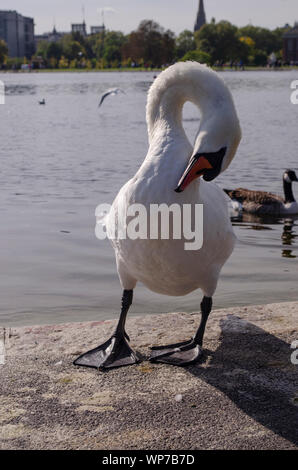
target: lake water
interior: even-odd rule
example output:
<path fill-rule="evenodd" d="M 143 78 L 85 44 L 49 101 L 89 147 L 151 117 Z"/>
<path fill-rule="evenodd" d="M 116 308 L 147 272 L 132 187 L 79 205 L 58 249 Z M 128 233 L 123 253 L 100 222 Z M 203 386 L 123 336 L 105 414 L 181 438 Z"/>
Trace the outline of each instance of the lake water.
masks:
<path fill-rule="evenodd" d="M 147 152 L 147 132 L 145 120 L 146 93 L 153 80 L 153 72 L 76 73 L 48 73 L 0 74 L 6 86 L 6 104 L 0 106 L 1 126 L 0 214 L 1 218 L 0 231 L 1 242 L 0 253 L 1 270 L 0 291 L 0 325 L 10 326 L 113 318 L 118 316 L 121 292 L 115 266 L 114 253 L 108 241 L 98 241 L 94 233 L 96 205 L 103 202 L 111 203 L 121 186 L 136 172 Z M 298 169 L 298 106 L 290 103 L 291 82 L 298 79 L 298 71 L 273 72 L 226 72 L 222 73 L 233 94 L 243 130 L 243 138 L 237 154 L 228 171 L 216 180 L 221 187 L 244 187 L 282 193 L 281 175 L 285 168 Z M 280 220 L 236 219 L 232 222 L 239 241 L 233 254 L 224 267 L 214 299 L 215 308 L 243 305 L 298 300 L 298 219 Z M 201 298 L 201 291 L 179 298 L 156 295 L 140 285 L 135 290 L 134 303 L 129 314 L 177 311 L 198 311 Z M 193 141 L 199 124 L 197 111 L 193 105 L 187 104 L 184 111 L 184 125 L 187 133 Z M 121 87 L 127 93 L 108 97 L 99 110 L 97 104 L 102 92 L 111 87 Z M 42 97 L 47 101 L 45 107 L 37 103 Z"/>

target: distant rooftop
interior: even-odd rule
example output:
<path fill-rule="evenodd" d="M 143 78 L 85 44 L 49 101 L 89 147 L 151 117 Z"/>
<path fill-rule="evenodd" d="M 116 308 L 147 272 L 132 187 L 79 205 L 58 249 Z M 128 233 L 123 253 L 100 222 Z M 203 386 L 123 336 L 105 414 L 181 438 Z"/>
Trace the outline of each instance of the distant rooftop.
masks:
<path fill-rule="evenodd" d="M 295 23 L 294 27 L 285 33 L 284 36 L 286 38 L 294 37 L 298 37 L 298 22 L 295 22 Z"/>
<path fill-rule="evenodd" d="M 196 20 L 194 28 L 194 31 L 197 31 L 201 29 L 201 27 L 205 25 L 206 23 L 206 17 L 203 0 L 200 0 L 199 2 L 199 6 Z"/>
<path fill-rule="evenodd" d="M 26 18 L 28 18 L 15 10 L 0 10 L 0 14 L 13 14 L 25 17 Z"/>

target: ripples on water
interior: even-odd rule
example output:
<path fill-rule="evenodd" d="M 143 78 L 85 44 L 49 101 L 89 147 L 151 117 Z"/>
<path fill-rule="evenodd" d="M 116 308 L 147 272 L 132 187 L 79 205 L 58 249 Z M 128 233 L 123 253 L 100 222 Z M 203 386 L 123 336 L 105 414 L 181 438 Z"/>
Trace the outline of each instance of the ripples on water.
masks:
<path fill-rule="evenodd" d="M 115 268 L 114 254 L 107 241 L 99 242 L 94 236 L 95 208 L 99 203 L 112 201 L 121 186 L 136 172 L 147 152 L 147 132 L 145 120 L 146 93 L 153 80 L 153 73 L 63 73 L 1 74 L 6 86 L 6 105 L 0 106 L 1 120 L 1 249 L 0 324 L 9 325 L 110 318 L 118 316 L 121 291 Z M 297 128 L 298 108 L 290 103 L 290 82 L 298 78 L 297 72 L 228 72 L 223 74 L 234 96 L 243 131 L 243 138 L 236 157 L 228 171 L 216 180 L 221 187 L 244 187 L 282 193 L 281 175 L 285 168 L 298 168 L 297 158 L 298 138 Z M 214 301 L 215 307 L 297 300 L 298 218 L 262 219 L 251 216 L 231 214 L 235 232 L 239 240 L 233 255 L 224 267 Z M 136 290 L 131 314 L 176 311 L 195 311 L 199 309 L 201 293 L 196 292 L 182 298 L 173 298 L 157 295 L 140 286 Z M 184 125 L 189 138 L 193 140 L 198 130 L 199 116 L 194 106 L 187 104 L 184 111 Z M 99 110 L 97 106 L 102 91 L 114 87 L 121 87 L 127 93 L 108 98 Z M 46 101 L 45 107 L 37 104 L 43 97 Z M 294 191 L 298 196 L 298 184 Z"/>

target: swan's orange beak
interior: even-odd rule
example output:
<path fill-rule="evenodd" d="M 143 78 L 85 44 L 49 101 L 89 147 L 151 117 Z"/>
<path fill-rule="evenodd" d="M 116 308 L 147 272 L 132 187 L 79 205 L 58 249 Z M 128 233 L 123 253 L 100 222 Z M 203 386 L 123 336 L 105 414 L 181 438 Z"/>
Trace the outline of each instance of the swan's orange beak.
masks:
<path fill-rule="evenodd" d="M 189 164 L 181 178 L 175 191 L 180 192 L 184 191 L 187 186 L 195 179 L 204 174 L 205 170 L 213 169 L 213 167 L 206 157 L 200 156 L 195 155 L 191 160 Z"/>

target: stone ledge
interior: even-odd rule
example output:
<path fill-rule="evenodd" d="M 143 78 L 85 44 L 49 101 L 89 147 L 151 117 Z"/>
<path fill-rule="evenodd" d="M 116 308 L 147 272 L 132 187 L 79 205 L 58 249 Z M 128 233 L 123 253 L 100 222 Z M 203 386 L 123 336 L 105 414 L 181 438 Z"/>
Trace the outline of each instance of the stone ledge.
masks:
<path fill-rule="evenodd" d="M 298 449 L 297 419 L 298 415 L 298 366 L 291 364 L 291 342 L 298 339 L 298 302 L 287 303 L 216 310 L 212 313 L 206 329 L 204 358 L 200 364 L 183 368 L 145 362 L 139 365 L 102 372 L 93 369 L 77 368 L 72 365 L 73 359 L 82 352 L 96 346 L 108 338 L 114 328 L 116 321 L 88 322 L 16 328 L 0 328 L 0 338 L 5 336 L 6 350 L 6 363 L 0 366 L 0 449 L 7 449 L 217 449 Z M 192 337 L 199 320 L 198 314 L 171 313 L 128 318 L 127 330 L 131 338 L 131 345 L 144 356 L 148 355 L 150 346 L 181 341 Z M 177 400 L 177 395 L 182 395 L 182 400 Z"/>

